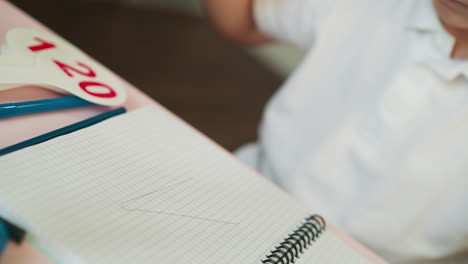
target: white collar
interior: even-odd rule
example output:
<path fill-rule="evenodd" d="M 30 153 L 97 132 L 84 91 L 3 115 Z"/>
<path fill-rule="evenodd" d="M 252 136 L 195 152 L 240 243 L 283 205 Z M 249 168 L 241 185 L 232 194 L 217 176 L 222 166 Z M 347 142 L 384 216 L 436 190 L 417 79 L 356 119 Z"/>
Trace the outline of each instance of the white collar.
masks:
<path fill-rule="evenodd" d="M 430 34 L 431 45 L 439 55 L 441 59 L 433 62 L 430 66 L 440 76 L 447 80 L 452 80 L 456 78 L 460 75 L 463 75 L 468 78 L 468 61 L 462 60 L 455 62 L 449 58 L 450 56 L 456 40 L 443 26 L 438 16 L 434 7 L 433 1 L 427 0 L 413 0 L 413 4 L 408 15 L 408 20 L 406 26 L 407 29 L 424 34 Z"/>
<path fill-rule="evenodd" d="M 408 19 L 406 27 L 409 29 L 418 31 L 423 32 L 432 32 L 437 31 L 440 25 L 440 22 L 436 14 L 433 4 L 432 0 L 413 0 L 413 4 L 408 15 Z"/>

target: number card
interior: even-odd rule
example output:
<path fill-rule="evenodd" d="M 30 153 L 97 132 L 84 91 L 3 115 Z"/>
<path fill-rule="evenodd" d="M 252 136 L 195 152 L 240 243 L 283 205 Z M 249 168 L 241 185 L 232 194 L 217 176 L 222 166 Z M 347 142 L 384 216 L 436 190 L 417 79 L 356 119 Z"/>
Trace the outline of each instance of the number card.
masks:
<path fill-rule="evenodd" d="M 122 104 L 126 98 L 126 92 L 112 72 L 92 59 L 77 48 L 63 39 L 54 35 L 39 31 L 28 29 L 16 28 L 7 32 L 6 41 L 1 51 L 0 58 L 0 91 L 26 85 L 36 85 L 64 93 L 72 94 L 97 104 L 113 106 Z"/>

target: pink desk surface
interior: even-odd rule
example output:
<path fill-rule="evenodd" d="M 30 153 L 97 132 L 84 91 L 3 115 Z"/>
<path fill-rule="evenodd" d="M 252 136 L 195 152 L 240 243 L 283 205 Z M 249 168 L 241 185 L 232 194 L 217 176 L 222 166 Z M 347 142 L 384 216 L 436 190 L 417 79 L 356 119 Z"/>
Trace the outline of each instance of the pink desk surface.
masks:
<path fill-rule="evenodd" d="M 109 107 L 97 106 L 88 107 L 45 113 L 23 116 L 0 120 L 0 149 L 42 134 L 79 121 L 109 110 Z M 20 27 L 24 27 L 46 31 L 50 32 L 50 30 L 9 3 L 4 0 L 0 0 L 0 43 L 4 42 L 5 33 L 11 28 Z M 10 243 L 4 253 L 0 258 L 0 264 L 25 264 L 29 263 L 40 264 L 52 264 L 50 260 L 30 244 L 26 242 L 18 246 Z M 0 91 L 0 103 L 43 99 L 61 96 L 55 93 L 39 87 L 31 86 L 27 87 L 4 91 Z M 159 104 L 130 84 L 119 77 L 122 86 L 127 88 L 127 92 L 129 96 L 124 106 L 129 110 L 149 105 L 156 105 L 162 108 Z M 329 230 L 336 233 L 352 247 L 368 258 L 372 263 L 386 263 L 359 244 L 344 234 L 339 231 L 334 227 L 329 225 Z"/>

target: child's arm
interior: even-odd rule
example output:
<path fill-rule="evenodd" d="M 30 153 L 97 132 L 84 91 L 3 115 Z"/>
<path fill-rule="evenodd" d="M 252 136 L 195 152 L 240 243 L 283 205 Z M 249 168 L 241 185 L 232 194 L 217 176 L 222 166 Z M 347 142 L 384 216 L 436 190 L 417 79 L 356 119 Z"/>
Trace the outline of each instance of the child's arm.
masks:
<path fill-rule="evenodd" d="M 228 38 L 240 44 L 253 45 L 267 43 L 272 41 L 272 39 L 262 33 L 258 30 L 253 17 L 253 0 L 202 0 L 207 14 L 219 31 Z"/>

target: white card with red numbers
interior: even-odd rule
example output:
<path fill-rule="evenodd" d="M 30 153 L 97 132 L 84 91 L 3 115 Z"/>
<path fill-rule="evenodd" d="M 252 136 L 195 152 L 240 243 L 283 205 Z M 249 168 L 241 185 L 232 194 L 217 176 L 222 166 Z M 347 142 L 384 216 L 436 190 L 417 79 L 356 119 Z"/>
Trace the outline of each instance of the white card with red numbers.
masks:
<path fill-rule="evenodd" d="M 122 104 L 126 98 L 125 88 L 121 84 L 114 74 L 68 42 L 58 36 L 40 31 L 22 28 L 16 28 L 6 32 L 6 39 L 0 54 L 0 91 L 26 85 L 34 85 L 43 87 L 67 94 L 72 94 L 96 104 L 113 106 Z"/>

